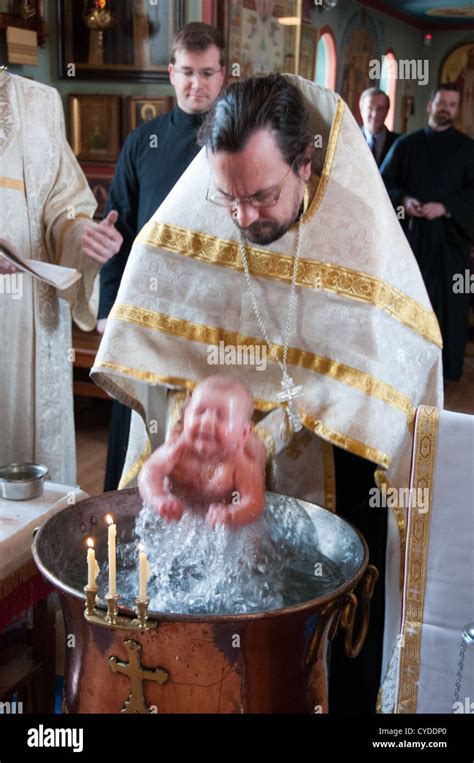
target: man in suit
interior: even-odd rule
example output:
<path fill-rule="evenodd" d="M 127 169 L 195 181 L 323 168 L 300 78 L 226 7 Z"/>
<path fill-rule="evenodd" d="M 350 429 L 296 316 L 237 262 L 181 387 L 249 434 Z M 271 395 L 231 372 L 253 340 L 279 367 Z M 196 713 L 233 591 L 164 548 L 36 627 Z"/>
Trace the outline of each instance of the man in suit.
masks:
<path fill-rule="evenodd" d="M 390 100 L 387 94 L 382 90 L 375 88 L 369 88 L 364 91 L 361 96 L 359 106 L 363 121 L 363 125 L 361 130 L 373 154 L 378 166 L 380 166 L 389 150 L 399 135 L 387 129 L 385 125 L 385 121 L 390 107 Z"/>

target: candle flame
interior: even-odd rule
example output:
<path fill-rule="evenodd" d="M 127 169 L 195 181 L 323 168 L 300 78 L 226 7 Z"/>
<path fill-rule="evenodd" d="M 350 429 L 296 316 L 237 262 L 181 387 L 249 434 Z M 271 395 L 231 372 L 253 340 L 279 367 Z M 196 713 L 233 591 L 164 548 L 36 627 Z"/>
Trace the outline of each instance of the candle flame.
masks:
<path fill-rule="evenodd" d="M 87 540 L 87 546 L 90 548 L 94 548 L 94 541 L 93 539 L 89 537 Z"/>
<path fill-rule="evenodd" d="M 98 0 L 99 9 L 102 10 L 105 8 L 106 4 L 106 0 Z"/>
<path fill-rule="evenodd" d="M 114 521 L 112 515 L 108 514 L 105 518 L 107 523 L 110 525 L 113 524 Z"/>
<path fill-rule="evenodd" d="M 139 545 L 138 543 L 138 548 L 139 552 L 144 552 L 145 550 L 145 549 L 144 545 L 140 543 Z"/>

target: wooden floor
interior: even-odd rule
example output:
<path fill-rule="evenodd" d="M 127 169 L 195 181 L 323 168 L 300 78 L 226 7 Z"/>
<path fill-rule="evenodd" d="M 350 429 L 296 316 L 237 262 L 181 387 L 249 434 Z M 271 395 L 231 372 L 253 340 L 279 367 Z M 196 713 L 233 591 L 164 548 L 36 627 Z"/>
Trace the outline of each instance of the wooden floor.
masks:
<path fill-rule="evenodd" d="M 75 406 L 77 467 L 77 484 L 87 493 L 91 496 L 103 493 L 111 403 L 109 401 L 92 398 L 75 397 Z"/>
<path fill-rule="evenodd" d="M 81 488 L 91 496 L 103 493 L 108 431 L 111 404 L 109 401 L 85 398 L 76 398 L 75 402 L 76 422 L 76 435 L 78 470 L 77 482 Z M 466 358 L 463 379 L 459 382 L 447 382 L 445 386 L 445 409 L 474 414 L 474 356 Z"/>

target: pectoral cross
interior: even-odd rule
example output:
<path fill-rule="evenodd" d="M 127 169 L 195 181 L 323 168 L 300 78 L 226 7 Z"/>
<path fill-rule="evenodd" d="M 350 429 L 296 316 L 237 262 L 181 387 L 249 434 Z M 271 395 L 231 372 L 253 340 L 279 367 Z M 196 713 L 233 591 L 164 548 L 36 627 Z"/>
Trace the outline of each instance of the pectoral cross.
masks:
<path fill-rule="evenodd" d="M 295 398 L 299 397 L 303 395 L 303 387 L 300 385 L 296 387 L 293 380 L 285 370 L 281 384 L 283 391 L 276 394 L 276 397 L 279 402 L 287 402 L 288 408 L 288 417 L 293 432 L 299 432 L 303 427 L 301 418 L 296 407 Z"/>
<path fill-rule="evenodd" d="M 168 679 L 169 675 L 167 671 L 161 668 L 149 669 L 142 667 L 140 659 L 141 645 L 137 642 L 133 640 L 126 640 L 124 644 L 129 654 L 129 662 L 124 662 L 113 656 L 109 658 L 109 663 L 111 671 L 121 673 L 129 677 L 132 685 L 131 692 L 124 705 L 121 713 L 149 713 L 150 709 L 145 702 L 143 684 L 144 680 L 153 681 L 163 685 Z"/>

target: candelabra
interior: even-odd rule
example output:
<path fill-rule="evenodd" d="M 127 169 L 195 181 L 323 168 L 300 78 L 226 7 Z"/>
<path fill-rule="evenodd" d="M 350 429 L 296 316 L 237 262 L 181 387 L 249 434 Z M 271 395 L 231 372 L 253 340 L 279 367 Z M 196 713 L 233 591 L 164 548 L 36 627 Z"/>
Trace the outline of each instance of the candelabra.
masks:
<path fill-rule="evenodd" d="M 101 626 L 133 631 L 148 631 L 157 628 L 157 622 L 148 618 L 149 599 L 136 599 L 137 610 L 136 617 L 119 612 L 118 603 L 119 596 L 115 595 L 107 594 L 105 598 L 107 603 L 107 610 L 98 608 L 97 603 L 97 588 L 92 588 L 87 585 L 84 589 L 86 596 L 86 607 L 84 611 L 84 616 L 87 621 Z"/>

